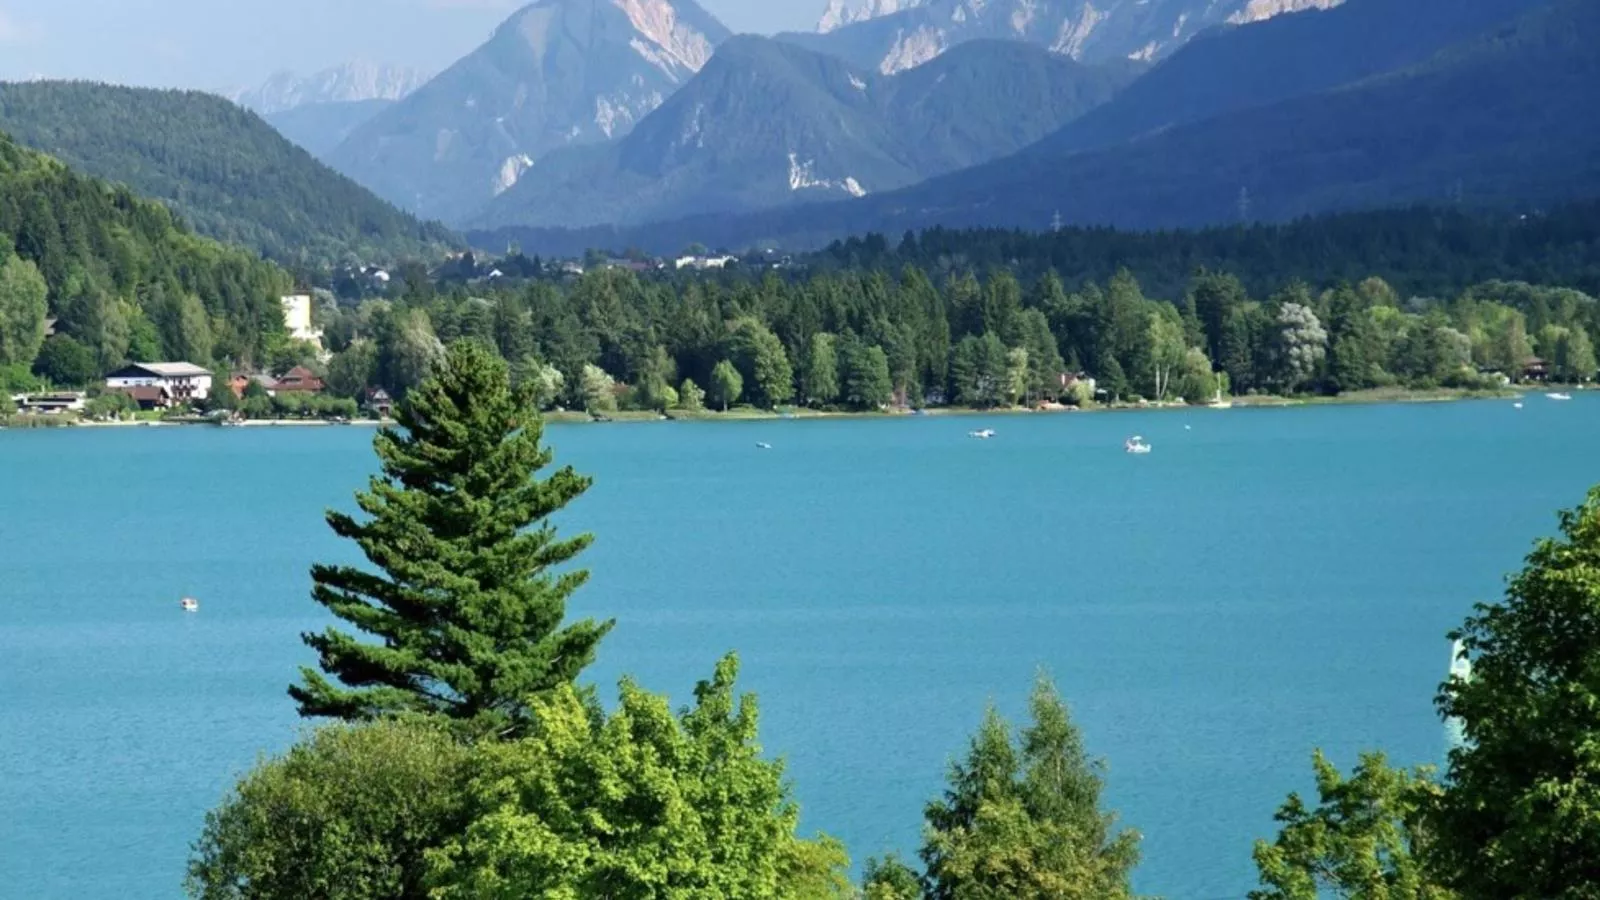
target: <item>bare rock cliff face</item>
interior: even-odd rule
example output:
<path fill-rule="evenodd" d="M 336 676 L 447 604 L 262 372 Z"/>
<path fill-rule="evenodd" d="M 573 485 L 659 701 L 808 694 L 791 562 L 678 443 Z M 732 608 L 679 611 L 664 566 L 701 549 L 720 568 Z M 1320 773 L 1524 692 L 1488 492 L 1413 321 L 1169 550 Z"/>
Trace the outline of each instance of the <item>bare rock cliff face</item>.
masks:
<path fill-rule="evenodd" d="M 328 158 L 334 166 L 400 206 L 448 222 L 461 221 L 538 169 L 545 155 L 562 148 L 621 137 L 704 67 L 730 32 L 692 0 L 537 0 L 501 24 L 489 41 L 411 95 L 355 130 Z"/>
<path fill-rule="evenodd" d="M 954 46 L 976 38 L 1023 40 L 1081 61 L 1100 62 L 1117 59 L 1149 61 L 1165 56 L 1207 27 L 1224 24 L 1245 24 L 1308 9 L 1327 9 L 1344 0 L 833 0 L 817 29 L 824 36 L 805 45 L 834 52 L 858 64 L 869 65 L 887 75 L 924 64 Z"/>

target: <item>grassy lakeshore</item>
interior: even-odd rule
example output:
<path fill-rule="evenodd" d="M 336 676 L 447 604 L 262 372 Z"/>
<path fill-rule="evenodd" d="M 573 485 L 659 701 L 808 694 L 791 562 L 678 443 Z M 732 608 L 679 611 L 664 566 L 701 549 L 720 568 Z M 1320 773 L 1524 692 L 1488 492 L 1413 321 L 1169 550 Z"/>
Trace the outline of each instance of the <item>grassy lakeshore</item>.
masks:
<path fill-rule="evenodd" d="M 881 419 L 922 415 L 937 417 L 1011 416 L 1041 414 L 1084 414 L 1133 411 L 1212 410 L 1208 405 L 1148 402 L 1138 403 L 1099 404 L 1083 409 L 1072 407 L 1001 407 L 986 409 L 963 407 L 939 407 L 916 412 L 904 409 L 866 412 L 796 408 L 777 411 L 738 406 L 725 412 L 672 410 L 667 414 L 636 410 L 612 412 L 597 420 L 586 412 L 566 410 L 545 412 L 545 423 L 562 425 L 672 421 L 701 422 L 851 419 Z M 1380 388 L 1330 396 L 1251 395 L 1231 398 L 1231 409 L 1264 409 L 1322 405 L 1359 405 L 1433 403 L 1473 400 L 1510 399 L 1547 390 L 1586 392 L 1596 388 L 1552 385 L 1544 386 L 1517 386 L 1495 389 L 1428 389 Z M 219 426 L 213 419 L 141 417 L 114 421 L 97 421 L 59 416 L 17 416 L 0 425 L 16 428 L 61 427 L 116 428 L 138 427 Z M 345 423 L 318 419 L 243 420 L 242 427 L 329 427 L 338 425 L 375 426 L 386 424 L 393 420 L 355 419 Z"/>
<path fill-rule="evenodd" d="M 1130 411 L 1213 410 L 1206 404 L 1192 405 L 1179 402 L 1097 404 L 1086 408 L 1066 407 L 1033 408 L 1020 406 L 983 409 L 952 406 L 925 409 L 919 413 L 904 409 L 884 411 L 839 411 L 796 408 L 778 411 L 739 406 L 726 412 L 673 410 L 666 416 L 654 411 L 626 411 L 607 414 L 607 420 L 614 422 L 691 421 L 764 421 L 782 419 L 877 419 L 923 415 L 937 417 L 1009 416 L 1039 414 L 1081 414 Z M 1316 405 L 1358 405 L 1449 402 L 1467 400 L 1509 399 L 1543 389 L 1510 387 L 1498 389 L 1425 389 L 1381 388 L 1348 393 L 1331 397 L 1313 396 L 1256 395 L 1231 398 L 1232 408 L 1277 408 Z M 562 424 L 585 424 L 597 422 L 588 413 L 577 411 L 544 413 L 546 422 Z"/>

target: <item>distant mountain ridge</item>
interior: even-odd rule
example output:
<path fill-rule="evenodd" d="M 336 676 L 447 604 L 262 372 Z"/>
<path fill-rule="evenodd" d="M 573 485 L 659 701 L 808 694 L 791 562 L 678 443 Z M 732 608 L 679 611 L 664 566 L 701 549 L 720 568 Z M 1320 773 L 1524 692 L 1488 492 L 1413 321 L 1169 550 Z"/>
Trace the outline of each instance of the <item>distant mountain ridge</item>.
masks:
<path fill-rule="evenodd" d="M 0 83 L 0 128 L 23 144 L 46 153 L 89 175 L 123 184 L 148 197 L 162 201 L 202 235 L 252 248 L 275 259 L 291 262 L 331 262 L 352 256 L 373 261 L 433 256 L 458 243 L 458 239 L 440 225 L 424 223 L 392 207 L 290 143 L 256 115 L 220 97 L 200 92 L 140 89 L 81 82 Z"/>
<path fill-rule="evenodd" d="M 359 127 L 393 105 L 395 101 L 386 99 L 370 99 L 306 104 L 264 116 L 265 120 L 288 139 L 320 159 L 332 152 Z"/>
<path fill-rule="evenodd" d="M 908 188 L 859 199 L 729 217 L 703 217 L 592 235 L 587 239 L 648 248 L 691 242 L 738 247 L 770 243 L 799 248 L 869 231 L 893 235 L 933 226 L 1046 228 L 1058 213 L 1063 222 L 1140 229 L 1199 226 L 1248 220 L 1277 221 L 1323 212 L 1436 202 L 1472 208 L 1528 209 L 1600 195 L 1600 126 L 1589 107 L 1600 92 L 1600 59 L 1591 50 L 1600 39 L 1600 5 L 1588 0 L 1532 0 L 1529 12 L 1506 0 L 1461 0 L 1434 4 L 1436 14 L 1457 16 L 1461 29 L 1478 34 L 1426 52 L 1451 27 L 1438 22 L 1415 50 L 1422 59 L 1323 90 L 1306 81 L 1307 93 L 1237 109 L 1227 107 L 1199 121 L 1180 122 L 1087 150 L 1045 143 L 1010 158 L 946 175 Z M 1242 59 L 1253 29 L 1273 25 L 1270 21 L 1217 35 L 1215 47 L 1191 46 L 1221 64 Z M 1408 0 L 1352 0 L 1340 13 L 1360 17 L 1398 13 Z M 1360 53 L 1355 45 L 1372 38 L 1360 28 L 1325 29 L 1302 36 L 1308 41 L 1352 42 L 1345 52 Z M 1062 130 L 1067 136 L 1135 95 L 1137 84 L 1112 103 Z M 1258 78 L 1252 63 L 1233 72 L 1245 82 Z M 529 249 L 540 247 L 536 233 L 514 235 Z M 1155 80 L 1166 66 L 1184 67 L 1176 56 L 1146 77 Z M 1413 55 L 1390 47 L 1379 54 Z M 1336 45 L 1317 52 L 1341 53 Z"/>
<path fill-rule="evenodd" d="M 1129 66 L 1090 68 L 1044 50 L 1013 42 L 983 41 L 967 43 L 923 67 L 891 77 L 856 68 L 839 59 L 769 39 L 747 36 L 727 41 L 699 74 L 618 142 L 552 153 L 515 187 L 499 196 L 473 223 L 478 226 L 632 224 L 702 213 L 728 213 L 885 191 L 1011 153 L 1109 99 L 1135 75 Z"/>
<path fill-rule="evenodd" d="M 779 38 L 889 74 L 913 68 L 970 39 L 1021 40 L 1080 61 L 1099 62 L 1121 59 L 1150 61 L 1167 55 L 1204 30 L 1219 25 L 1252 23 L 1281 15 L 1336 6 L 1344 0 L 836 0 L 825 13 L 817 34 L 791 33 Z"/>
<path fill-rule="evenodd" d="M 289 71 L 277 72 L 261 85 L 229 94 L 229 99 L 264 116 L 292 110 L 306 105 L 374 101 L 399 101 L 426 83 L 431 75 L 418 69 L 361 61 L 355 61 L 305 76 Z"/>
<path fill-rule="evenodd" d="M 553 150 L 620 137 L 693 76 L 732 33 L 691 0 L 539 0 L 514 14 L 496 30 L 490 40 L 414 93 L 357 128 L 328 158 L 334 166 L 400 206 L 448 221 L 459 221 L 514 185 L 522 174 Z"/>

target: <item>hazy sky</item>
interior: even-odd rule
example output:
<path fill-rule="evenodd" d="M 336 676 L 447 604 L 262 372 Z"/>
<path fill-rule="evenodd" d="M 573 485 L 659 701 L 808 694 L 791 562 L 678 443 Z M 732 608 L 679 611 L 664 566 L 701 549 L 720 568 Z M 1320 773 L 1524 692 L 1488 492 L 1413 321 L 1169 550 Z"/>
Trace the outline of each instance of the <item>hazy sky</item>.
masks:
<path fill-rule="evenodd" d="M 357 58 L 439 71 L 481 43 L 495 26 L 526 0 L 0 0 L 0 80 L 35 77 L 80 78 L 140 85 L 189 87 L 216 90 L 253 86 L 280 69 L 309 73 Z M 813 27 L 827 0 L 699 0 L 734 31 L 770 32 Z"/>

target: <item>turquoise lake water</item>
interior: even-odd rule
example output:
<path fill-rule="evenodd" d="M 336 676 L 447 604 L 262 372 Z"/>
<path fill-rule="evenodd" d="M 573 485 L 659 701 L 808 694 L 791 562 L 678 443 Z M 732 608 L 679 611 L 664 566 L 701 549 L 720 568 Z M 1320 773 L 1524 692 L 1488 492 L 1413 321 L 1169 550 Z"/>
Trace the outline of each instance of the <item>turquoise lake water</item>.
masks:
<path fill-rule="evenodd" d="M 856 860 L 917 843 L 921 810 L 991 700 L 1017 714 L 1038 666 L 1054 674 L 1094 752 L 1109 761 L 1108 801 L 1145 837 L 1137 888 L 1176 900 L 1238 900 L 1255 884 L 1250 849 L 1289 790 L 1309 788 L 1311 750 L 1320 746 L 1347 768 L 1361 749 L 1380 747 L 1405 764 L 1439 761 L 1447 741 L 1430 703 L 1449 661 L 1446 634 L 1477 601 L 1498 598 L 1503 577 L 1600 475 L 1600 395 L 1564 404 L 1532 396 L 1520 412 L 1507 401 L 1427 405 L 1007 417 L 554 427 L 548 432 L 559 458 L 598 479 L 559 524 L 598 534 L 574 613 L 619 619 L 589 677 L 609 685 L 624 671 L 681 701 L 726 650 L 742 653 L 744 687 L 760 693 L 765 748 L 786 757 L 807 826 L 844 838 Z M 206 811 L 260 753 L 284 748 L 299 728 L 284 688 L 310 656 L 297 635 L 324 624 L 306 575 L 312 561 L 350 558 L 320 520 L 325 507 L 353 508 L 350 496 L 374 467 L 366 428 L 73 430 L 0 433 L 0 895 L 36 898 L 180 897 L 184 859 Z M 1121 441 L 1137 431 L 1155 445 L 1149 457 L 1124 455 Z M 178 610 L 184 594 L 202 599 L 197 615 Z M 990 442 L 965 437 L 985 425 L 999 432 Z"/>

